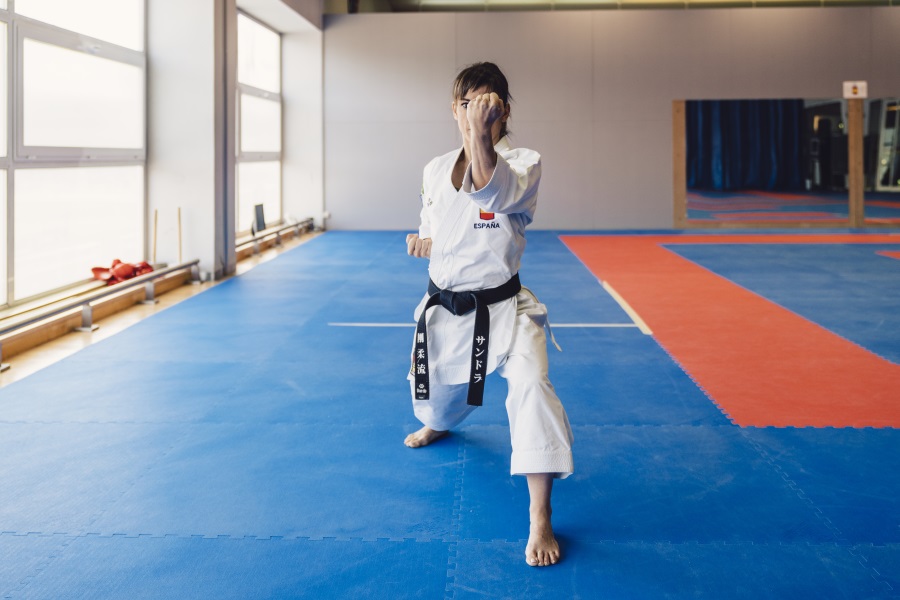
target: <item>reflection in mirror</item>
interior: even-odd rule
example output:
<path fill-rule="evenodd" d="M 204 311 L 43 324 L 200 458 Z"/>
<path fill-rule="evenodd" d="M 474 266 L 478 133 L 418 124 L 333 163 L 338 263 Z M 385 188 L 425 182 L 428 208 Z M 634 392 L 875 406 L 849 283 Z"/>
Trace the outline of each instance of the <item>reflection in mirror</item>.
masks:
<path fill-rule="evenodd" d="M 866 108 L 866 125 L 864 141 L 864 161 L 866 197 L 865 206 L 865 218 L 867 223 L 900 224 L 900 99 L 896 98 L 868 100 Z"/>
<path fill-rule="evenodd" d="M 742 225 L 769 225 L 785 223 L 799 223 L 819 225 L 840 225 L 848 223 L 848 182 L 847 103 L 840 100 L 765 99 L 761 100 L 693 100 L 685 103 L 686 122 L 687 216 L 689 226 L 714 226 L 728 223 Z"/>

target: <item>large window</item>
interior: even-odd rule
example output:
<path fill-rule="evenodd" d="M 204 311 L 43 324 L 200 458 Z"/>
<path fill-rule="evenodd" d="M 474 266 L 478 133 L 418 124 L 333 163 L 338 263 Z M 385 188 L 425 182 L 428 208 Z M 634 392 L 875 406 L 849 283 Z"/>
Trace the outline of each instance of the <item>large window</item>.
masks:
<path fill-rule="evenodd" d="M 8 16 L 5 9 L 7 8 L 5 0 L 0 0 L 0 19 L 4 19 L 0 24 L 0 306 L 6 305 L 9 300 L 8 296 L 10 286 L 8 276 L 8 263 L 12 256 L 9 247 L 11 239 L 8 235 L 8 222 L 7 217 L 9 209 L 7 201 L 7 170 L 9 165 L 8 154 L 9 141 L 8 124 L 8 83 L 7 62 L 8 50 Z"/>
<path fill-rule="evenodd" d="M 266 226 L 280 222 L 282 218 L 281 176 L 282 122 L 281 84 L 281 42 L 279 34 L 242 13 L 238 14 L 238 63 L 237 158 L 236 229 L 239 236 L 248 233 L 254 225 L 255 205 L 263 205 Z"/>
<path fill-rule="evenodd" d="M 9 258 L 7 250 L 7 171 L 3 168 L 0 172 L 0 206 L 3 210 L 0 210 L 0 279 L 4 284 L 0 286 L 0 305 L 4 305 L 8 303 L 7 275 L 7 262 Z"/>
<path fill-rule="evenodd" d="M 27 297 L 71 284 L 74 278 L 83 279 L 85 270 L 90 274 L 90 266 L 107 266 L 111 262 L 110 251 L 132 260 L 139 260 L 143 255 L 143 237 L 136 234 L 134 224 L 142 225 L 144 209 L 143 196 L 144 180 L 142 167 L 138 166 L 117 167 L 22 169 L 16 171 L 15 192 L 16 246 L 15 251 L 16 297 Z"/>
<path fill-rule="evenodd" d="M 0 304 L 16 303 L 90 279 L 92 266 L 106 266 L 115 258 L 131 262 L 145 258 L 145 98 L 146 64 L 144 30 L 145 0 L 18 0 L 9 3 L 0 0 L 0 74 L 2 115 L 12 114 L 12 127 L 7 129 L 7 118 L 0 118 L 0 195 L 4 209 L 0 217 L 3 257 L 0 268 L 5 284 L 0 292 Z M 6 72 L 8 51 L 14 50 L 11 74 Z"/>
<path fill-rule="evenodd" d="M 53 25 L 61 29 L 75 32 L 133 50 L 142 51 L 144 47 L 144 2 L 140 0 L 79 0 L 75 2 L 71 0 L 15 0 L 15 12 L 35 20 Z"/>
<path fill-rule="evenodd" d="M 23 145 L 27 147 L 116 148 L 140 149 L 143 143 L 143 70 L 140 65 L 129 64 L 31 39 L 25 38 L 23 42 Z"/>

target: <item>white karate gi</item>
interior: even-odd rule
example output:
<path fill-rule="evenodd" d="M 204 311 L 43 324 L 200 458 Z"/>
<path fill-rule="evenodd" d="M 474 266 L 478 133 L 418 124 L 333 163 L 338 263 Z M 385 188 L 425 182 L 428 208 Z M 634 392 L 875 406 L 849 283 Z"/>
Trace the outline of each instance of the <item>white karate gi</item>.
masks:
<path fill-rule="evenodd" d="M 481 290 L 500 286 L 518 272 L 525 245 L 525 228 L 533 220 L 541 171 L 539 153 L 528 149 L 512 149 L 506 136 L 494 147 L 499 157 L 492 178 L 485 187 L 474 192 L 470 164 L 459 191 L 452 186 L 451 174 L 462 149 L 434 158 L 424 170 L 419 238 L 432 238 L 429 274 L 436 286 L 453 291 Z M 549 380 L 545 333 L 546 309 L 525 287 L 517 296 L 491 305 L 487 373 L 496 371 L 508 381 L 507 407 L 512 445 L 511 473 L 554 473 L 564 478 L 573 472 L 572 433 L 566 414 Z M 439 305 L 428 310 L 427 323 L 430 388 L 429 400 L 415 400 L 413 372 L 409 374 L 416 418 L 433 430 L 449 430 L 461 422 L 477 407 L 466 405 L 475 312 L 457 317 Z M 414 313 L 417 321 L 429 296 L 425 295 Z"/>

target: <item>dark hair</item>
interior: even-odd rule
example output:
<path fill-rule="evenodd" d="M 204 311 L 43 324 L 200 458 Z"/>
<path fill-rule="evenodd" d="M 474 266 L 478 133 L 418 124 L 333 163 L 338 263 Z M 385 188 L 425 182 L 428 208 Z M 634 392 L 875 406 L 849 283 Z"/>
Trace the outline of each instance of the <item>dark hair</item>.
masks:
<path fill-rule="evenodd" d="M 509 92 L 508 81 L 497 65 L 490 62 L 481 62 L 467 66 L 457 76 L 454 82 L 452 91 L 454 100 L 463 99 L 467 93 L 478 88 L 485 87 L 498 95 L 506 106 L 513 99 Z M 501 128 L 500 137 L 507 135 L 507 124 L 503 122 Z"/>

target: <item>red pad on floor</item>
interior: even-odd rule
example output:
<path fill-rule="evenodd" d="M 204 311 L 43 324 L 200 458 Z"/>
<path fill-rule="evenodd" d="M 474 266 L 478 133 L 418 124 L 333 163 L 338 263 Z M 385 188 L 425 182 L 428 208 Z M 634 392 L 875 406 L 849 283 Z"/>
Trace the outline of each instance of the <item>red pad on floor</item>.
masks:
<path fill-rule="evenodd" d="M 713 213 L 713 218 L 720 220 L 792 220 L 802 219 L 830 220 L 836 223 L 846 221 L 842 218 L 836 218 L 834 214 L 823 212 L 742 212 L 740 213 Z"/>
<path fill-rule="evenodd" d="M 739 426 L 900 427 L 900 367 L 844 339 L 818 325 L 664 248 L 663 244 L 821 244 L 900 243 L 898 236 L 884 235 L 757 235 L 561 236 L 565 244 L 600 279 L 612 286 L 648 325 L 657 340 L 707 394 Z"/>

